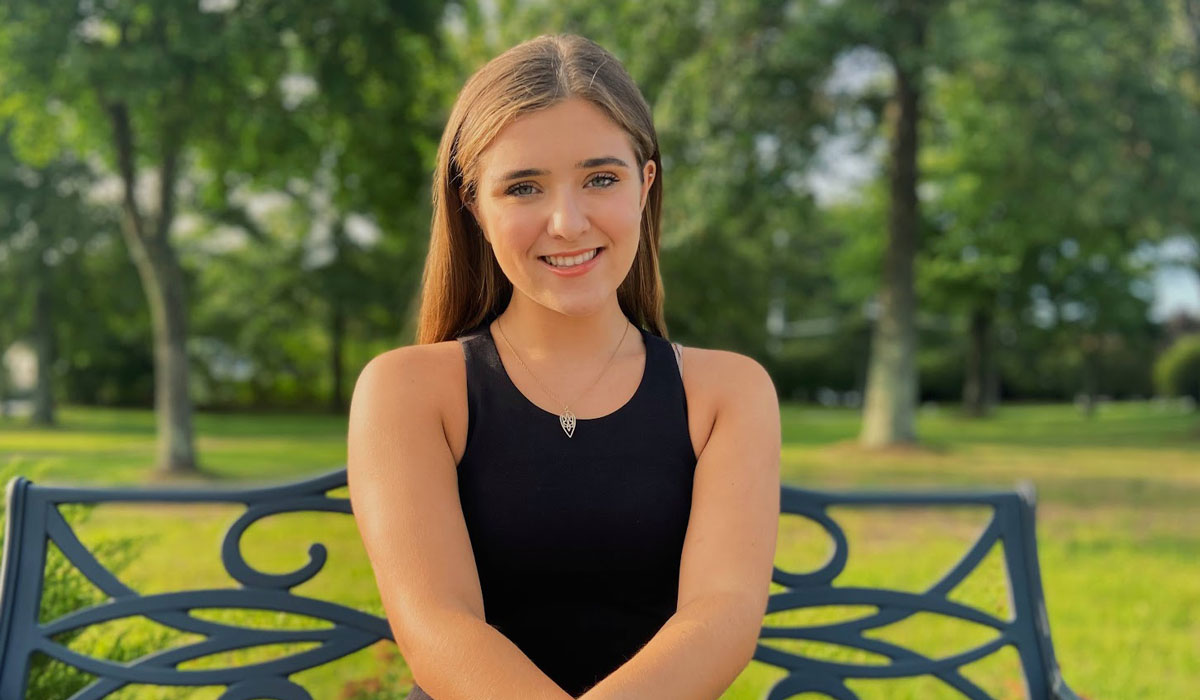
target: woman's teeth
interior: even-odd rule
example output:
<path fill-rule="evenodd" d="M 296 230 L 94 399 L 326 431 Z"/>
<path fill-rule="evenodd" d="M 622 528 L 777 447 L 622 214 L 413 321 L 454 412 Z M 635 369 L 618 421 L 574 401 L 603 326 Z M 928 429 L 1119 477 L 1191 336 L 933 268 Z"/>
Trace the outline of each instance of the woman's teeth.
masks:
<path fill-rule="evenodd" d="M 598 249 L 592 249 L 591 251 L 575 256 L 568 257 L 548 256 L 542 256 L 542 259 L 557 267 L 569 267 L 583 263 L 591 259 L 598 253 Z"/>

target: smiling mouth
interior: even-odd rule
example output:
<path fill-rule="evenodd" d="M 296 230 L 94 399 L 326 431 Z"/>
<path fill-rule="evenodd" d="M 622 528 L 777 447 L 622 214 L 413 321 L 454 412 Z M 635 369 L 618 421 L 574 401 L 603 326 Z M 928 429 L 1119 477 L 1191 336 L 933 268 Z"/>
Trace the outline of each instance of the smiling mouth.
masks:
<path fill-rule="evenodd" d="M 551 266 L 562 269 L 567 269 L 587 263 L 602 253 L 605 248 L 599 247 L 591 250 L 591 251 L 574 256 L 539 256 L 539 259 Z"/>

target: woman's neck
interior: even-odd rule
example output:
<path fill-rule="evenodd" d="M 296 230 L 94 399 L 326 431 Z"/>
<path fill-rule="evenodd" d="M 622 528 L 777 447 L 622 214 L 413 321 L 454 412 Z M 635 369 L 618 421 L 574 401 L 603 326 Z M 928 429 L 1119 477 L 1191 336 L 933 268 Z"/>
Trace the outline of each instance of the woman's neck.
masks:
<path fill-rule="evenodd" d="M 634 335 L 632 325 L 622 311 L 615 296 L 597 312 L 586 316 L 570 316 L 541 305 L 514 291 L 512 300 L 497 320 L 504 336 L 526 362 L 560 362 L 565 358 L 572 358 L 584 365 L 605 361 L 615 350 L 619 341 L 627 350 L 629 337 Z"/>

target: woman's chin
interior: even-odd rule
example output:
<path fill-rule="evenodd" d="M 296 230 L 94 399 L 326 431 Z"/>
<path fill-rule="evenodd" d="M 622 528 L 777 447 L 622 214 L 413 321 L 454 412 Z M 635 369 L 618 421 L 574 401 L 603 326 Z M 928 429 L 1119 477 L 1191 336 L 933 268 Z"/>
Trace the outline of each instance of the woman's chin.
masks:
<path fill-rule="evenodd" d="M 570 295 L 550 294 L 539 299 L 539 303 L 548 308 L 568 317 L 588 317 L 604 312 L 615 296 L 615 289 L 602 294 L 590 294 Z"/>

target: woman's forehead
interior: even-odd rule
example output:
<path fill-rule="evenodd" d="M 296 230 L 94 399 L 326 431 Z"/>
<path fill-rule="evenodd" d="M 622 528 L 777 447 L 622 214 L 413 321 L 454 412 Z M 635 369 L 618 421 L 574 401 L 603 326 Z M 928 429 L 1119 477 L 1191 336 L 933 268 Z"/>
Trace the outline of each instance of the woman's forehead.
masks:
<path fill-rule="evenodd" d="M 615 157 L 635 166 L 630 135 L 598 107 L 584 99 L 572 98 L 546 108 L 523 115 L 506 125 L 480 156 L 481 173 L 486 177 L 517 169 L 538 169 L 547 170 L 572 169 L 579 163 L 596 158 Z"/>

